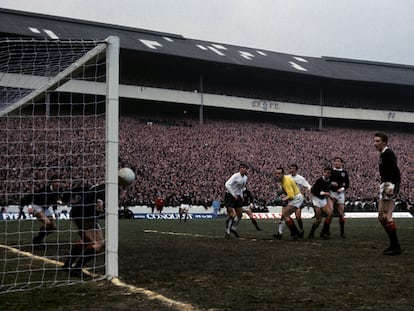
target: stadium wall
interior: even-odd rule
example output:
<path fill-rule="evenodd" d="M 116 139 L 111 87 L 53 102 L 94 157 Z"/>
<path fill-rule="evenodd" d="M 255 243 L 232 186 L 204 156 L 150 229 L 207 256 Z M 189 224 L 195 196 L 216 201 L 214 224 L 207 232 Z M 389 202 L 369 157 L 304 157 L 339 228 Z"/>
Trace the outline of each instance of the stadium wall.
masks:
<path fill-rule="evenodd" d="M 356 108 L 336 107 L 324 105 L 314 105 L 262 99 L 202 93 L 195 90 L 193 92 L 151 87 L 143 86 L 136 86 L 121 84 L 119 87 L 119 94 L 121 98 L 135 99 L 158 102 L 166 102 L 174 104 L 186 104 L 190 105 L 232 109 L 260 112 L 293 115 L 307 117 L 348 120 L 368 121 L 411 124 L 414 123 L 414 113 L 410 112 L 393 110 L 360 109 Z M 89 82 L 72 80 L 67 83 L 58 89 L 58 91 L 65 92 L 84 94 L 86 89 L 88 94 L 94 94 L 103 95 L 105 91 L 102 83 Z M 16 79 L 20 78 L 19 87 L 23 88 L 32 89 L 40 83 L 44 82 L 45 78 L 34 76 L 26 75 L 22 77 L 15 74 L 7 74 L 2 79 L 0 86 L 7 87 L 16 86 Z"/>
<path fill-rule="evenodd" d="M 359 109 L 312 105 L 257 99 L 203 93 L 173 90 L 149 87 L 141 87 L 120 85 L 120 96 L 122 97 L 155 101 L 159 101 L 183 104 L 187 104 L 200 105 L 212 107 L 236 109 L 263 112 L 296 115 L 311 117 L 331 118 L 355 120 L 412 123 L 414 122 L 414 113 L 389 110 Z"/>

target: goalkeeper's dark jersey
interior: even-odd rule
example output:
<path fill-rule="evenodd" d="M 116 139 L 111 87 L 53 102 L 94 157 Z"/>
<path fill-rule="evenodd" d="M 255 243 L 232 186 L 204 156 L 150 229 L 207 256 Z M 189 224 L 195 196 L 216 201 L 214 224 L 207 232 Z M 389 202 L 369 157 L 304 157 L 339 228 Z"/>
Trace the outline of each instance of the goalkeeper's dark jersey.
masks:
<path fill-rule="evenodd" d="M 105 202 L 105 184 L 99 184 L 101 185 L 87 186 L 73 188 L 71 192 L 65 195 L 70 195 L 71 209 L 70 214 L 71 218 L 91 218 L 101 216 L 101 213 L 96 211 L 96 205 L 99 199 Z"/>
<path fill-rule="evenodd" d="M 22 198 L 21 203 L 22 206 L 26 205 L 33 204 L 40 206 L 44 208 L 48 208 L 49 206 L 53 206 L 58 204 L 57 202 L 62 199 L 61 198 L 63 192 L 62 188 L 55 189 L 54 190 L 50 184 L 33 193 L 25 196 Z"/>

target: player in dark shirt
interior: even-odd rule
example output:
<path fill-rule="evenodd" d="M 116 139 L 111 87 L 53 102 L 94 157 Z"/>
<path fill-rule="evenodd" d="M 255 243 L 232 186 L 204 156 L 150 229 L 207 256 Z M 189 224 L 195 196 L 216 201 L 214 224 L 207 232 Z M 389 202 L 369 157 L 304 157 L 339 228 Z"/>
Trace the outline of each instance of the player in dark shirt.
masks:
<path fill-rule="evenodd" d="M 381 178 L 380 191 L 379 189 L 378 218 L 389 238 L 390 243 L 388 248 L 382 253 L 385 255 L 398 255 L 402 253 L 397 235 L 397 227 L 392 217 L 395 206 L 395 199 L 399 192 L 401 179 L 401 175 L 397 163 L 397 159 L 395 153 L 388 146 L 388 138 L 386 134 L 378 132 L 374 134 L 374 147 L 380 152 L 379 161 L 379 170 Z"/>
<path fill-rule="evenodd" d="M 192 200 L 193 200 L 191 195 L 187 193 L 180 198 L 179 215 L 180 219 L 179 220 L 181 223 L 183 216 L 184 218 L 184 222 L 186 222 L 188 217 L 189 208 L 191 208 L 192 204 Z"/>
<path fill-rule="evenodd" d="M 103 250 L 105 245 L 103 232 L 98 221 L 99 217 L 104 216 L 105 192 L 105 184 L 99 184 L 99 185 L 79 187 L 74 188 L 69 192 L 65 193 L 65 199 L 71 202 L 71 208 L 70 215 L 73 222 L 77 227 L 80 240 L 73 245 L 69 255 L 64 264 L 63 268 L 76 275 L 80 275 L 85 264 L 92 259 Z"/>
<path fill-rule="evenodd" d="M 336 208 L 339 216 L 340 232 L 340 237 L 345 239 L 345 231 L 344 233 L 345 225 L 344 211 L 345 205 L 345 193 L 348 188 L 350 184 L 349 180 L 349 176 L 347 172 L 343 167 L 344 160 L 340 157 L 335 157 L 333 160 L 333 167 L 331 173 L 331 184 L 330 195 L 328 199 L 328 203 L 332 210 Z M 329 231 L 327 234 L 330 235 Z"/>
<path fill-rule="evenodd" d="M 255 226 L 256 230 L 260 231 L 262 230 L 259 226 L 255 218 L 254 217 L 252 209 L 254 206 L 254 198 L 250 190 L 244 187 L 242 196 L 243 204 L 242 202 L 243 208 L 243 212 L 247 214 L 249 217 L 253 225 Z"/>
<path fill-rule="evenodd" d="M 312 197 L 313 208 L 315 212 L 315 219 L 308 237 L 310 239 L 314 238 L 314 234 L 316 230 L 319 226 L 321 222 L 322 210 L 326 215 L 326 216 L 321 234 L 321 237 L 326 239 L 329 238 L 328 234 L 330 225 L 332 218 L 333 212 L 328 203 L 327 199 L 330 194 L 330 188 L 331 180 L 330 182 L 331 171 L 331 167 L 325 167 L 323 173 L 323 174 L 314 184 L 311 189 Z"/>

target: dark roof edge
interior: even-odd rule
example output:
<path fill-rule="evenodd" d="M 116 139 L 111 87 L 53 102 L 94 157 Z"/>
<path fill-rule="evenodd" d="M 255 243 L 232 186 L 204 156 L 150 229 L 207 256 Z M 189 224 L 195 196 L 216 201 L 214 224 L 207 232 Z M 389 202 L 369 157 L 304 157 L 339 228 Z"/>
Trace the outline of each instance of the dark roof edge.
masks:
<path fill-rule="evenodd" d="M 326 61 L 337 62 L 348 63 L 361 64 L 378 66 L 385 67 L 392 67 L 408 69 L 414 69 L 414 65 L 408 65 L 393 63 L 382 62 L 376 61 L 372 61 L 353 59 L 343 58 L 327 56 L 323 56 L 320 58 Z"/>
<path fill-rule="evenodd" d="M 80 19 L 70 18 L 59 16 L 43 14 L 44 13 L 35 13 L 24 11 L 15 10 L 0 8 L 0 13 L 2 12 L 16 15 L 34 17 L 39 18 L 39 17 L 51 20 L 58 20 L 66 22 L 102 27 L 109 28 L 115 28 L 121 30 L 144 33 L 154 35 L 160 36 L 164 36 L 179 39 L 186 39 L 184 36 L 177 34 L 155 31 L 150 30 L 119 25 L 100 22 L 89 21 Z"/>

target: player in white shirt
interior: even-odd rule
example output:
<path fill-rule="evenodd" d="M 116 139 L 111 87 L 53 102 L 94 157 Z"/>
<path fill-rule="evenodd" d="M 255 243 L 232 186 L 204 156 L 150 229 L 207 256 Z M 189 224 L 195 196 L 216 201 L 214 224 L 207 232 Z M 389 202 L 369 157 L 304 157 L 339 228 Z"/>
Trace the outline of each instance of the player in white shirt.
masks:
<path fill-rule="evenodd" d="M 237 226 L 242 216 L 243 208 L 242 210 L 243 202 L 243 190 L 246 186 L 247 180 L 247 165 L 242 162 L 239 166 L 239 171 L 231 176 L 225 183 L 226 191 L 224 199 L 224 203 L 227 210 L 228 217 L 226 221 L 226 233 L 225 237 L 229 238 L 231 232 L 237 237 L 239 237 L 237 230 Z"/>

